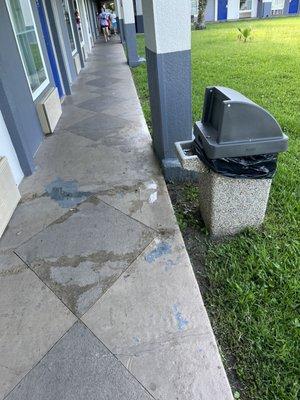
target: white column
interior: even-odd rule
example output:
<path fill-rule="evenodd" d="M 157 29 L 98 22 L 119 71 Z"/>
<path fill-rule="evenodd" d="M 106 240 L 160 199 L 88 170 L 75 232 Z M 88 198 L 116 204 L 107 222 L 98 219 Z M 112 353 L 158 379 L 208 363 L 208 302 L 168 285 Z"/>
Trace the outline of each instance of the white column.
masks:
<path fill-rule="evenodd" d="M 136 29 L 137 33 L 144 33 L 143 13 L 142 4 L 142 0 L 133 0 L 135 1 L 136 21 Z"/>
<path fill-rule="evenodd" d="M 155 151 L 162 164 L 167 179 L 178 179 L 182 172 L 176 157 L 174 142 L 192 139 L 191 85 L 191 23 L 190 19 L 191 9 L 191 0 L 143 0 L 143 8 L 148 79 L 150 95 L 150 101 L 152 117 L 153 139 Z"/>
<path fill-rule="evenodd" d="M 124 21 L 124 33 L 126 45 L 127 57 L 128 62 L 129 66 L 134 67 L 139 66 L 140 62 L 137 52 L 136 35 L 135 19 L 134 12 L 133 0 L 121 0 L 121 3 Z"/>
<path fill-rule="evenodd" d="M 121 0 L 115 0 L 115 5 L 116 13 L 117 17 L 118 27 L 119 32 L 121 41 L 123 43 L 125 42 L 124 31 L 124 26 L 123 13 L 123 9 L 121 4 Z"/>
<path fill-rule="evenodd" d="M 91 53 L 92 49 L 92 45 L 89 32 L 88 20 L 86 12 L 86 8 L 84 2 L 84 0 L 77 0 L 81 20 L 81 24 L 83 35 L 84 41 L 84 45 L 86 52 L 87 53 Z"/>

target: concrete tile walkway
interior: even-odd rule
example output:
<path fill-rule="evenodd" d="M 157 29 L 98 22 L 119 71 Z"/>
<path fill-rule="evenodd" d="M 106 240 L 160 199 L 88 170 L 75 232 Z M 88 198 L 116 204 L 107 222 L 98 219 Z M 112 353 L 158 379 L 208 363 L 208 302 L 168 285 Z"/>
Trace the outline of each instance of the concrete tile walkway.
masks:
<path fill-rule="evenodd" d="M 73 89 L 74 94 L 66 99 L 63 105 L 63 115 L 54 135 L 47 137 L 36 157 L 37 171 L 21 184 L 22 199 L 0 243 L 0 399 L 79 400 L 155 399 L 160 400 L 228 400 L 232 396 L 212 331 L 170 201 L 165 183 L 153 153 L 151 140 L 122 47 L 117 41 L 106 44 L 98 44 Z"/>

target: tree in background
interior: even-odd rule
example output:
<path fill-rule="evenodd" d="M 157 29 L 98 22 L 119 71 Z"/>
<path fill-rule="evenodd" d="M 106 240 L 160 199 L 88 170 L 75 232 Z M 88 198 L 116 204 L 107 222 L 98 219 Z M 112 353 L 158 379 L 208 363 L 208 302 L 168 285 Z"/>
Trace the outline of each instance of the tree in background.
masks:
<path fill-rule="evenodd" d="M 205 11 L 207 4 L 207 0 L 199 0 L 198 3 L 198 15 L 197 20 L 195 23 L 195 29 L 200 30 L 201 30 L 206 28 L 205 21 Z"/>

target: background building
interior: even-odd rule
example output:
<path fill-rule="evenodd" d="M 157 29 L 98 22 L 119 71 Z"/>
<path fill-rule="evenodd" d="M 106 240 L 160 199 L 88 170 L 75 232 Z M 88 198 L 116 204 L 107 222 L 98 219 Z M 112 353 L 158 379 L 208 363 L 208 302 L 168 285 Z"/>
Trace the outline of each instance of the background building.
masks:
<path fill-rule="evenodd" d="M 206 21 L 216 21 L 235 20 L 249 18 L 265 18 L 278 15 L 294 15 L 300 13 L 300 4 L 299 0 L 274 0 L 270 1 L 260 0 L 208 0 L 205 15 Z M 197 8 L 198 0 L 191 0 L 191 16 L 197 16 Z"/>

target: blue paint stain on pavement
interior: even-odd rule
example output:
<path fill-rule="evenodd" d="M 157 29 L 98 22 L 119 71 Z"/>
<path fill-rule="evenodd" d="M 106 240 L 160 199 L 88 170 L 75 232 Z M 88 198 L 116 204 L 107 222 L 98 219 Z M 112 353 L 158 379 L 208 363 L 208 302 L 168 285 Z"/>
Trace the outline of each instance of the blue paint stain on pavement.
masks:
<path fill-rule="evenodd" d="M 163 255 L 171 253 L 171 247 L 168 243 L 162 242 L 156 246 L 156 248 L 151 251 L 146 255 L 145 254 L 145 259 L 148 263 L 152 263 L 157 259 L 163 256 Z"/>
<path fill-rule="evenodd" d="M 166 261 L 165 270 L 167 272 L 174 268 L 176 265 L 174 261 L 170 259 Z"/>
<path fill-rule="evenodd" d="M 179 309 L 177 304 L 176 304 L 174 305 L 173 306 L 173 311 L 177 324 L 178 330 L 181 331 L 185 330 L 185 329 L 188 324 L 188 320 L 185 319 Z"/>
<path fill-rule="evenodd" d="M 77 205 L 88 198 L 91 194 L 90 192 L 86 192 L 78 191 L 78 184 L 76 180 L 65 181 L 60 178 L 58 178 L 46 186 L 46 195 L 57 202 L 62 208 L 70 208 Z"/>

